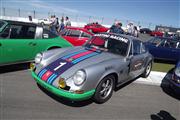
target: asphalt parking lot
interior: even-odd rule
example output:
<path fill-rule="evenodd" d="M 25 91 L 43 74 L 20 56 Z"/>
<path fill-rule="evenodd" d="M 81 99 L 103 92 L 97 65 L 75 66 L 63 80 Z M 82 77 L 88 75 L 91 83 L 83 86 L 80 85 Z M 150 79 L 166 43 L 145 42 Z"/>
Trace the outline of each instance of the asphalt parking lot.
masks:
<path fill-rule="evenodd" d="M 169 92 L 163 90 L 166 89 L 159 86 L 149 85 L 134 83 L 129 83 L 118 89 L 114 93 L 111 99 L 107 102 L 103 104 L 97 104 L 90 100 L 79 102 L 75 102 L 64 100 L 48 92 L 41 87 L 37 85 L 31 76 L 30 72 L 27 68 L 28 64 L 22 64 L 18 65 L 13 65 L 0 68 L 0 116 L 1 120 L 11 119 L 22 120 L 36 119 L 47 120 L 61 120 L 65 119 L 84 120 L 104 120 L 108 119 L 127 120 L 171 120 L 180 119 L 180 99 L 169 91 Z"/>

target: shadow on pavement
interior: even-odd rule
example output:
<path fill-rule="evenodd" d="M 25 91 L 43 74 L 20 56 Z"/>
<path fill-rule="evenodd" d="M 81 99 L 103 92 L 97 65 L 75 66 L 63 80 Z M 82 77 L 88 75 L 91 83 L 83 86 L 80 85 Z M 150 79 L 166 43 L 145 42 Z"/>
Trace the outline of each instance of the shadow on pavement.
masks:
<path fill-rule="evenodd" d="M 172 69 L 169 71 L 168 71 L 166 75 L 163 79 L 161 85 L 162 90 L 168 95 L 178 100 L 180 100 L 180 96 L 179 96 L 171 89 L 169 84 L 169 80 L 171 80 L 172 76 L 172 75 L 174 68 Z"/>
<path fill-rule="evenodd" d="M 29 63 L 22 63 L 20 64 L 8 65 L 4 66 L 0 66 L 0 74 L 5 73 L 12 72 L 16 71 L 25 70 L 29 68 Z"/>
<path fill-rule="evenodd" d="M 58 96 L 57 96 L 54 94 L 50 92 L 38 84 L 37 84 L 40 89 L 46 94 L 50 97 L 57 101 L 58 102 L 59 102 L 65 105 L 73 107 L 83 107 L 93 103 L 93 100 L 92 99 L 81 101 L 71 101 Z"/>
<path fill-rule="evenodd" d="M 139 78 L 140 78 L 140 76 L 134 79 L 124 83 L 117 87 L 115 87 L 114 91 L 116 92 L 125 87 L 132 83 Z"/>
<path fill-rule="evenodd" d="M 151 120 L 175 120 L 177 119 L 173 117 L 169 112 L 162 110 L 160 112 L 156 114 L 153 114 L 149 117 L 151 117 Z"/>

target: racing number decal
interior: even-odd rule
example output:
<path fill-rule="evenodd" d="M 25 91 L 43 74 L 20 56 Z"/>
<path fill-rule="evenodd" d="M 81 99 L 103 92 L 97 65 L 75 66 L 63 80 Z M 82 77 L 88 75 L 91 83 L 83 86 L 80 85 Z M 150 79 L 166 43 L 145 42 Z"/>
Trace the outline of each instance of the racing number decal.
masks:
<path fill-rule="evenodd" d="M 57 71 L 58 69 L 66 64 L 66 62 L 60 62 L 60 65 L 55 68 L 54 67 L 54 71 Z"/>

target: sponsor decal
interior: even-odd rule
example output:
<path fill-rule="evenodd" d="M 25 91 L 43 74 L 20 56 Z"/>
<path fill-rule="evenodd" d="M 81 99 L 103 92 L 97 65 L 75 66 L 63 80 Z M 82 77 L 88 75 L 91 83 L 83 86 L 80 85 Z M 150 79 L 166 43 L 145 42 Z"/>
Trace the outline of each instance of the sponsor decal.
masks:
<path fill-rule="evenodd" d="M 76 64 L 88 58 L 92 57 L 101 53 L 101 51 L 96 50 L 98 49 L 93 48 L 92 49 L 88 49 L 82 50 L 72 53 L 71 53 L 60 58 L 50 64 L 44 68 L 38 73 L 38 77 L 50 84 L 52 84 L 55 79 L 64 72 Z"/>
<path fill-rule="evenodd" d="M 114 39 L 121 41 L 125 43 L 128 43 L 128 39 L 125 38 L 120 36 L 115 35 L 105 34 L 99 33 L 101 34 L 95 34 L 94 36 L 102 37 Z"/>

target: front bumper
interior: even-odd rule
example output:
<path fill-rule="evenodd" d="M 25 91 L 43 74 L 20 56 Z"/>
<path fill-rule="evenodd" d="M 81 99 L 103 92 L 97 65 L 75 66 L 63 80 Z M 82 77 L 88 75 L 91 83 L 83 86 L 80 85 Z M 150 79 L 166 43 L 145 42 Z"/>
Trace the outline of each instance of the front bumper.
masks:
<path fill-rule="evenodd" d="M 95 89 L 88 91 L 84 93 L 80 94 L 75 93 L 66 91 L 61 89 L 59 89 L 51 85 L 50 85 L 42 80 L 36 75 L 34 71 L 31 70 L 31 73 L 33 77 L 36 81 L 36 82 L 49 91 L 57 95 L 58 96 L 66 98 L 72 100 L 76 101 L 80 101 L 85 100 L 90 98 L 94 95 L 95 91 Z"/>
<path fill-rule="evenodd" d="M 180 84 L 179 84 L 172 80 L 169 80 L 170 85 L 171 89 L 172 89 L 178 94 L 180 94 Z"/>

